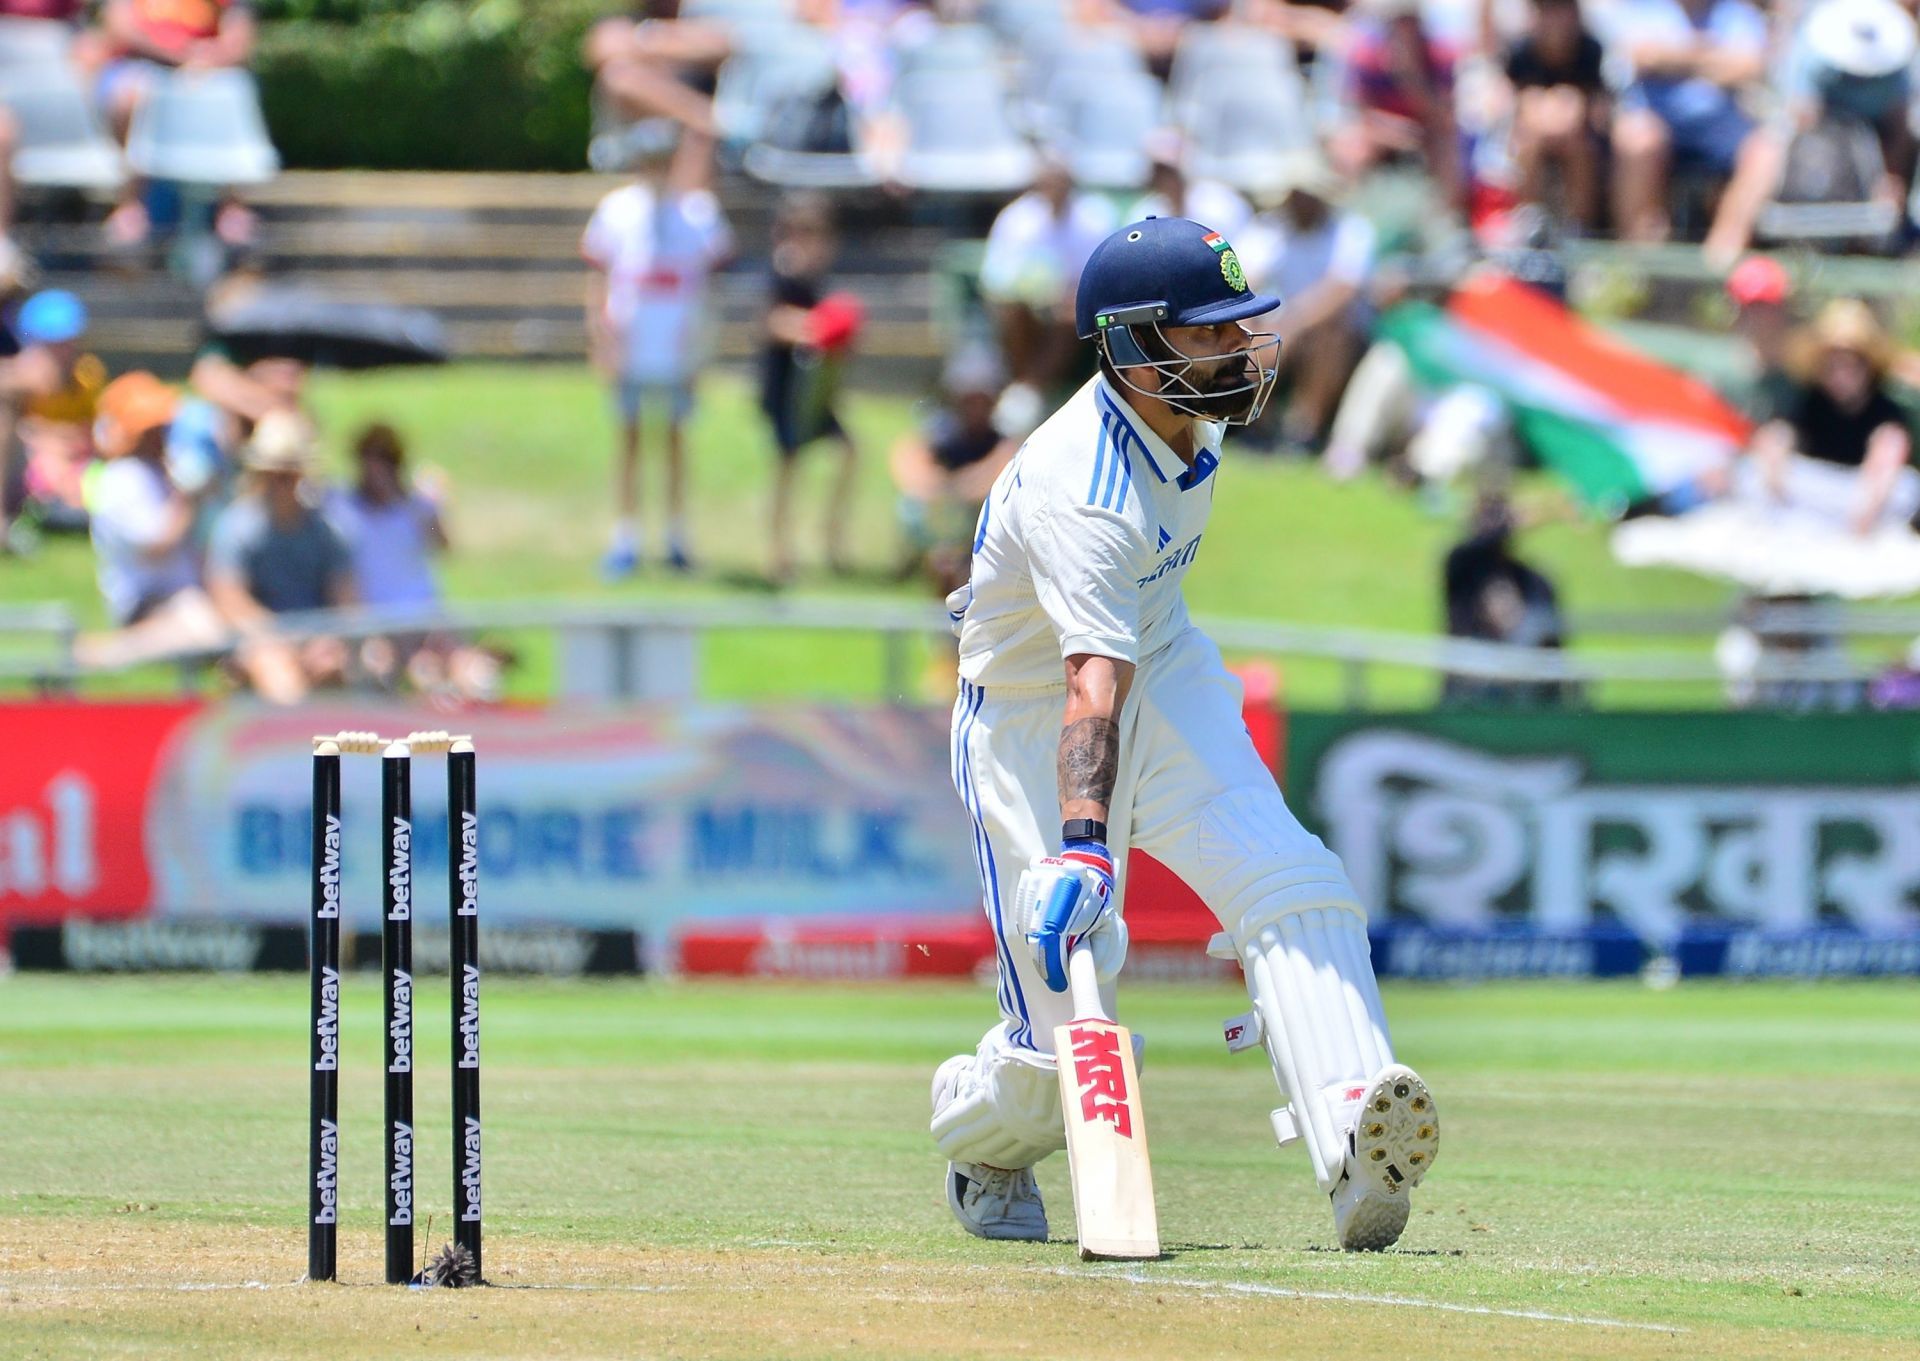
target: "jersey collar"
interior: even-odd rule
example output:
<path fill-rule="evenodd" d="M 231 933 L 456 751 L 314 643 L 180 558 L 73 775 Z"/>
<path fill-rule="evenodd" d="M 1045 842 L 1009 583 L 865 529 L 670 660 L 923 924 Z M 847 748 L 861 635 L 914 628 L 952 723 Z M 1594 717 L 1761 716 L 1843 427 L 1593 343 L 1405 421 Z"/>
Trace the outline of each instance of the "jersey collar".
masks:
<path fill-rule="evenodd" d="M 1171 479 L 1181 492 L 1189 491 L 1205 482 L 1218 467 L 1219 459 L 1216 452 L 1203 446 L 1198 451 L 1191 465 L 1187 465 L 1148 425 L 1137 420 L 1103 374 L 1096 377 L 1095 401 L 1100 418 L 1117 442 L 1123 442 L 1131 435 L 1131 443 L 1140 450 L 1157 480 L 1162 483 L 1170 481 L 1168 469 L 1176 473 Z"/>

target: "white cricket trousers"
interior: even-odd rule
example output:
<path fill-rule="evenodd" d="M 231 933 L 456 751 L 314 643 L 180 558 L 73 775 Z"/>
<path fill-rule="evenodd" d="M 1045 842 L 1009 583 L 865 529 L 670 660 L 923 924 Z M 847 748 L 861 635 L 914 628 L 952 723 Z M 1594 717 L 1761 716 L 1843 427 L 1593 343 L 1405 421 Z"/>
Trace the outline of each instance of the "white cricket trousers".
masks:
<path fill-rule="evenodd" d="M 953 779 L 969 814 L 987 914 L 996 938 L 1000 1024 L 989 1030 L 964 1073 L 951 1061 L 936 1080 L 933 1134 L 950 1159 L 1008 1167 L 1028 1166 L 1065 1145 L 1052 1056 L 1053 1028 L 1072 1019 L 1071 995 L 1048 990 L 1023 938 L 1028 924 L 1010 919 L 1017 882 L 1031 858 L 1058 850 L 1057 753 L 1064 713 L 1065 686 L 983 688 L 963 681 L 954 711 L 952 742 Z M 1263 900 L 1299 885 L 1321 885 L 1348 901 L 1353 893 L 1337 858 L 1291 814 L 1244 726 L 1242 686 L 1225 668 L 1214 643 L 1191 627 L 1138 667 L 1119 721 L 1120 768 L 1107 822 L 1124 912 L 1128 847 L 1145 850 L 1187 883 L 1237 939 L 1243 919 L 1256 920 Z M 1111 984 L 1103 1001 L 1117 1005 Z"/>

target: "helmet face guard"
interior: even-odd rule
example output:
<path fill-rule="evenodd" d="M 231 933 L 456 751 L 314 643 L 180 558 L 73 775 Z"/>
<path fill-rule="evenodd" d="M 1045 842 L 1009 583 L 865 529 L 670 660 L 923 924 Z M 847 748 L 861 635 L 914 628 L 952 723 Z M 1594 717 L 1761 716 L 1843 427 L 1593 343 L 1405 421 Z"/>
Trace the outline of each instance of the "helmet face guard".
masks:
<path fill-rule="evenodd" d="M 1258 419 L 1277 384 L 1280 338 L 1275 332 L 1247 332 L 1254 343 L 1248 350 L 1217 356 L 1187 357 L 1161 329 L 1168 310 L 1163 304 L 1145 304 L 1134 307 L 1113 309 L 1100 315 L 1096 343 L 1118 380 L 1138 395 L 1161 401 L 1174 410 L 1197 419 L 1247 426 Z M 1252 357 L 1258 376 L 1231 388 L 1206 389 L 1192 379 L 1197 367 Z M 1221 399 L 1248 395 L 1247 405 L 1238 413 L 1222 417 L 1217 409 Z M 1158 389 L 1145 388 L 1128 375 L 1132 369 L 1152 369 L 1160 380 Z M 1151 332 L 1166 359 L 1150 358 L 1138 332 Z"/>

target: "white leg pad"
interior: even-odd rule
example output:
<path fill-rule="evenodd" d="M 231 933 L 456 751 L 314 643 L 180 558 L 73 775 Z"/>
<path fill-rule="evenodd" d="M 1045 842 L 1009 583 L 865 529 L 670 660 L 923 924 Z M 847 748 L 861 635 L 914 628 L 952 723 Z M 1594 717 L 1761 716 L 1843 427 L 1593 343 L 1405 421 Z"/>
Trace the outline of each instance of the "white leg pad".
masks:
<path fill-rule="evenodd" d="M 1363 915 L 1343 877 L 1320 881 L 1293 883 L 1272 891 L 1245 913 L 1232 934 L 1261 1026 L 1263 1041 L 1292 1117 L 1290 1122 L 1307 1144 L 1316 1179 L 1323 1191 L 1331 1192 L 1344 1170 L 1349 1139 L 1370 1081 L 1394 1058 L 1372 968 Z"/>
<path fill-rule="evenodd" d="M 936 1074 L 933 1094 L 934 1112 L 930 1128 L 938 1148 L 949 1160 L 1008 1169 L 1027 1169 L 1066 1145 L 1055 1061 L 1051 1055 L 1005 1045 L 1003 1031 L 998 1027 L 984 1039 L 975 1055 L 950 1058 Z"/>

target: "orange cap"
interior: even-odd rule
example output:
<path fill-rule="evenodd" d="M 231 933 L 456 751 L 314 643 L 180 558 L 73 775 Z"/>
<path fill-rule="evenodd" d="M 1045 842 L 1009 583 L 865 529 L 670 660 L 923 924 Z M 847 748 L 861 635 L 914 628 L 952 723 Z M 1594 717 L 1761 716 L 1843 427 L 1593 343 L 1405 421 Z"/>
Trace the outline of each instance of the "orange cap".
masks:
<path fill-rule="evenodd" d="M 98 398 L 95 442 L 101 454 L 110 459 L 130 454 L 147 433 L 172 423 L 178 402 L 175 390 L 148 371 L 132 371 L 109 383 Z"/>

